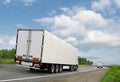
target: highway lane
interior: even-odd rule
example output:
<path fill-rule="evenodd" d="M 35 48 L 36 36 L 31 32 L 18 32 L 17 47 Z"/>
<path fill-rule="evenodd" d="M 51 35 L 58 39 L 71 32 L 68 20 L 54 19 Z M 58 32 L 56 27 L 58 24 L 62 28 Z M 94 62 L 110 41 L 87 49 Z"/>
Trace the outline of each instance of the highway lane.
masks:
<path fill-rule="evenodd" d="M 44 80 L 53 78 L 58 77 L 74 74 L 87 72 L 90 71 L 99 70 L 95 67 L 81 67 L 77 70 L 79 71 L 74 72 L 64 71 L 63 72 L 59 74 L 60 73 L 51 74 L 44 71 L 40 71 L 32 72 L 27 68 L 21 67 L 14 65 L 0 65 L 0 82 L 39 82 Z"/>

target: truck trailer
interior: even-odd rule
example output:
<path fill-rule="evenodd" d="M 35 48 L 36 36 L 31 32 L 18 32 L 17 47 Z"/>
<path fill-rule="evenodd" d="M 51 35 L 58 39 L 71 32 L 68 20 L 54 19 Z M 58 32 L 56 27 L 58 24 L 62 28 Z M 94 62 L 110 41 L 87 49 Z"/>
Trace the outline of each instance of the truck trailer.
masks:
<path fill-rule="evenodd" d="M 62 72 L 63 68 L 63 66 L 68 66 L 68 69 L 71 71 L 77 71 L 78 65 L 78 54 L 77 56 L 78 49 L 73 46 L 69 44 L 63 40 L 57 37 L 51 33 L 45 30 L 41 29 L 18 29 L 17 31 L 16 44 L 16 48 L 15 61 L 16 65 L 23 66 L 23 67 L 27 67 L 32 71 L 38 69 L 46 69 L 51 73 L 55 73 L 60 72 L 58 73 Z"/>

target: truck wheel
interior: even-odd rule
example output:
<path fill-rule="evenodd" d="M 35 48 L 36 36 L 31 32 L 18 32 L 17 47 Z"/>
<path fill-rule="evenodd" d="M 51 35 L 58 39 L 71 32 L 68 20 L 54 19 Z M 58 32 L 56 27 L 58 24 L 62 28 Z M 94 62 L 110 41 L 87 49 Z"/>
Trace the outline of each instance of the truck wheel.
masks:
<path fill-rule="evenodd" d="M 77 65 L 74 66 L 74 71 L 77 71 L 78 67 L 77 69 Z"/>
<path fill-rule="evenodd" d="M 63 68 L 62 69 L 62 65 L 59 65 L 59 68 L 58 72 L 61 73 Z"/>
<path fill-rule="evenodd" d="M 31 72 L 35 72 L 35 69 L 31 68 L 29 68 Z"/>
<path fill-rule="evenodd" d="M 72 65 L 71 64 L 70 69 L 71 72 L 74 71 L 74 66 Z"/>
<path fill-rule="evenodd" d="M 52 64 L 51 64 L 48 69 L 48 70 L 50 73 L 54 73 L 55 70 L 55 66 Z"/>
<path fill-rule="evenodd" d="M 58 65 L 55 65 L 55 73 L 58 73 L 59 68 Z"/>
<path fill-rule="evenodd" d="M 78 69 L 78 65 L 76 65 L 76 72 Z"/>

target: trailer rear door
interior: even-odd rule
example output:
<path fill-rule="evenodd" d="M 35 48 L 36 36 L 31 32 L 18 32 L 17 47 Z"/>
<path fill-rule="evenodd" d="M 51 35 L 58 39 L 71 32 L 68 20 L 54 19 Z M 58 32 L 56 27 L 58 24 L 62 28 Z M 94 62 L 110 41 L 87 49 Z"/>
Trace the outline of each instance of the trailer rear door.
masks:
<path fill-rule="evenodd" d="M 29 33 L 28 35 L 29 31 L 24 31 L 23 29 L 22 31 L 18 31 L 17 38 L 17 46 L 16 55 L 18 56 L 22 56 L 27 54 L 28 44 L 27 39 L 28 41 L 28 37 Z"/>
<path fill-rule="evenodd" d="M 18 30 L 17 43 L 16 57 L 17 56 L 22 56 L 24 60 L 25 59 L 31 59 L 32 60 L 34 58 L 41 58 L 42 43 L 43 35 L 43 31 L 39 30 Z"/>
<path fill-rule="evenodd" d="M 42 45 L 43 31 L 32 31 L 31 34 L 30 40 L 31 40 L 30 44 L 29 48 L 30 46 L 29 51 L 29 55 L 34 57 L 37 58 L 41 58 L 41 53 Z"/>

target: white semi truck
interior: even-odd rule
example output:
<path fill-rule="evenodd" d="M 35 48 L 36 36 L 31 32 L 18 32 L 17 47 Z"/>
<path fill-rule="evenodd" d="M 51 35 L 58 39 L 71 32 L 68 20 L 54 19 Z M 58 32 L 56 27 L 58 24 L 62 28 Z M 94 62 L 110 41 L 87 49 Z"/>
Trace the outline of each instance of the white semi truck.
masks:
<path fill-rule="evenodd" d="M 69 44 L 64 41 L 65 40 L 60 39 L 54 35 L 48 32 L 49 31 L 34 29 L 18 29 L 17 32 L 16 46 L 15 63 L 20 66 L 27 67 L 31 70 L 40 69 L 46 69 L 50 72 L 52 73 L 57 72 L 62 72 L 63 66 L 68 66 L 70 71 L 76 71 L 78 67 L 78 61 L 77 48 L 76 48 Z"/>
<path fill-rule="evenodd" d="M 100 60 L 97 64 L 97 68 L 103 68 L 103 62 L 101 61 Z"/>

